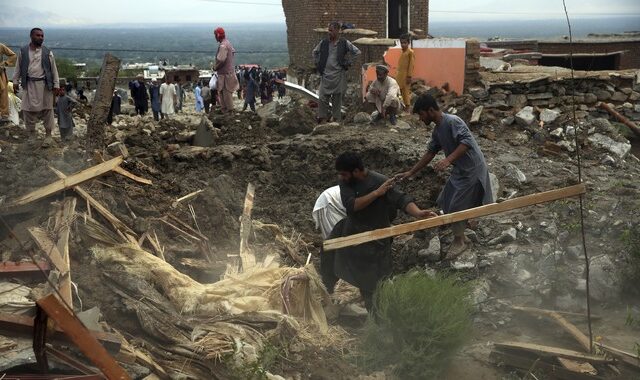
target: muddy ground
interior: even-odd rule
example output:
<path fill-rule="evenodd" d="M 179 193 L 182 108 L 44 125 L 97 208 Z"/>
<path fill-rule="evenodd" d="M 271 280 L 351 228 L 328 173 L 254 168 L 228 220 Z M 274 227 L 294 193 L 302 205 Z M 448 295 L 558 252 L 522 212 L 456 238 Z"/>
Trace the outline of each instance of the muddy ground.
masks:
<path fill-rule="evenodd" d="M 227 117 L 214 112 L 208 116 L 215 144 L 207 149 L 190 145 L 202 119 L 190 110 L 172 119 L 155 122 L 149 117 L 119 116 L 107 132 L 108 144 L 121 142 L 130 154 L 122 167 L 154 182 L 150 187 L 110 173 L 83 186 L 138 235 L 154 229 L 165 248 L 166 261 L 203 283 L 217 281 L 227 265 L 227 255 L 238 251 L 240 217 L 247 183 L 256 185 L 253 219 L 279 226 L 284 235 L 299 243 L 296 258 L 276 243 L 271 232 L 253 231 L 250 244 L 280 250 L 282 262 L 293 265 L 310 253 L 317 264 L 321 240 L 310 215 L 317 195 L 337 182 L 333 166 L 336 155 L 348 150 L 360 152 L 368 168 L 390 175 L 409 169 L 424 152 L 432 128 L 407 113 L 398 126 L 358 124 L 349 119 L 344 125 L 316 126 L 306 101 L 293 96 L 271 110 L 264 106 L 259 115 L 237 112 Z M 488 362 L 489 341 L 528 341 L 576 349 L 578 345 L 550 322 L 511 310 L 514 304 L 584 313 L 583 262 L 576 247 L 580 244 L 579 204 L 574 198 L 482 218 L 469 234 L 475 246 L 454 264 L 420 254 L 437 235 L 445 252 L 451 237 L 446 228 L 423 231 L 396 239 L 393 248 L 395 274 L 416 267 L 428 270 L 456 272 L 475 284 L 474 334 L 446 374 L 446 379 L 481 379 L 512 378 L 511 370 L 498 368 Z M 612 283 L 597 284 L 598 299 L 593 301 L 593 313 L 603 317 L 594 321 L 594 331 L 610 344 L 631 351 L 639 333 L 624 323 L 627 308 L 639 305 L 637 293 L 627 292 L 617 269 L 625 265 L 626 253 L 621 237 L 640 216 L 640 164 L 637 141 L 633 153 L 608 165 L 601 163 L 606 152 L 584 142 L 582 174 L 589 193 L 584 197 L 587 247 L 591 257 L 607 256 L 613 265 Z M 486 110 L 482 122 L 471 127 L 484 153 L 491 171 L 499 179 L 498 199 L 506 199 L 577 184 L 578 171 L 575 153 L 561 152 L 550 156 L 540 152 L 545 139 L 537 139 L 526 129 L 499 121 L 516 113 L 511 109 Z M 29 137 L 21 127 L 0 126 L 0 192 L 5 202 L 56 180 L 48 165 L 69 174 L 95 164 L 93 152 L 86 152 L 82 135 L 84 114 L 79 113 L 79 136 L 69 144 Z M 71 237 L 72 278 L 77 282 L 84 309 L 99 306 L 107 323 L 125 334 L 132 343 L 163 344 L 146 336 L 139 340 L 137 320 L 109 287 L 88 252 L 91 241 L 79 232 Z M 295 379 L 349 379 L 364 375 L 339 351 L 306 348 L 273 362 L 272 373 Z M 17 238 L 10 240 L 8 228 L 0 226 L 0 251 L 4 260 L 25 260 L 24 250 L 33 247 L 25 227 L 47 224 L 51 203 L 74 194 L 70 191 L 6 212 L 3 217 Z M 401 184 L 401 189 L 414 196 L 421 208 L 436 208 L 435 201 L 447 177 L 428 168 L 413 180 Z M 192 204 L 199 230 L 210 239 L 211 250 L 209 259 L 191 242 L 159 220 L 169 214 L 195 225 L 188 204 Z M 467 120 L 473 108 L 464 105 L 468 98 L 457 100 L 450 97 L 440 99 L 457 107 L 459 114 Z M 356 338 L 361 322 L 339 321 Z M 175 199 L 199 190 L 205 190 L 187 202 L 173 206 Z M 511 228 L 518 232 L 515 238 L 494 241 Z M 594 109 L 585 123 L 605 115 Z M 112 145 L 105 153 L 106 159 L 119 153 Z M 393 378 L 387 373 L 377 373 L 368 378 Z M 573 321 L 586 332 L 583 318 Z M 514 166 L 527 177 L 520 180 Z M 410 221 L 410 217 L 402 216 L 396 222 Z"/>

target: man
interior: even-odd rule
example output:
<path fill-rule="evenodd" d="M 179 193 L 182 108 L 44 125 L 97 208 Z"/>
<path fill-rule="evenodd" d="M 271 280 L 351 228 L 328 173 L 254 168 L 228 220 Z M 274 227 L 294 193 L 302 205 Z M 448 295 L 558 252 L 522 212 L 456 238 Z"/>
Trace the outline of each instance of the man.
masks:
<path fill-rule="evenodd" d="M 202 90 L 200 86 L 200 82 L 196 83 L 196 87 L 194 88 L 195 106 L 195 110 L 197 113 L 202 112 L 202 111 L 204 107 L 204 103 L 202 95 Z"/>
<path fill-rule="evenodd" d="M 397 71 L 396 80 L 399 85 L 404 105 L 409 108 L 411 104 L 411 92 L 410 85 L 411 85 L 415 62 L 415 55 L 412 49 L 409 47 L 411 38 L 410 34 L 405 34 L 400 37 L 400 41 L 402 52 L 399 59 Z"/>
<path fill-rule="evenodd" d="M 21 84 L 23 88 L 22 108 L 26 129 L 30 134 L 35 135 L 35 126 L 37 121 L 43 121 L 47 138 L 51 136 L 52 129 L 54 125 L 54 96 L 59 92 L 59 77 L 53 54 L 43 43 L 44 39 L 44 31 L 39 28 L 33 28 L 30 32 L 31 43 L 21 48 L 21 53 L 17 60 L 13 81 L 14 88 L 17 92 Z"/>
<path fill-rule="evenodd" d="M 174 85 L 171 82 L 170 76 L 165 75 L 165 82 L 160 87 L 161 119 L 167 118 L 175 113 L 175 106 L 177 102 L 176 90 Z"/>
<path fill-rule="evenodd" d="M 208 82 L 204 81 L 203 84 L 202 88 L 202 92 L 203 104 L 206 115 L 207 114 L 209 113 L 211 101 L 211 90 L 209 86 Z"/>
<path fill-rule="evenodd" d="M 107 124 L 111 125 L 113 121 L 113 117 L 120 114 L 121 112 L 121 102 L 122 100 L 118 92 L 118 90 L 114 90 L 110 107 L 110 111 L 108 115 L 107 122 Z"/>
<path fill-rule="evenodd" d="M 464 121 L 457 116 L 443 113 L 434 98 L 427 94 L 423 94 L 417 99 L 412 112 L 417 113 L 422 121 L 428 125 L 432 122 L 436 124 L 425 154 L 409 171 L 398 175 L 402 179 L 411 177 L 429 164 L 440 150 L 444 150 L 445 158 L 434 165 L 434 169 L 441 172 L 453 165 L 451 175 L 448 179 L 437 200 L 438 206 L 446 213 L 456 212 L 494 202 L 492 194 L 488 170 L 482 151 Z M 454 235 L 454 240 L 448 251 L 446 259 L 452 259 L 458 256 L 468 248 L 468 241 L 464 235 L 466 221 L 451 224 Z"/>
<path fill-rule="evenodd" d="M 329 104 L 331 103 L 331 111 L 334 121 L 340 122 L 342 117 L 341 112 L 343 98 L 347 88 L 347 82 L 346 73 L 350 66 L 354 58 L 360 54 L 360 50 L 349 41 L 339 36 L 340 28 L 340 23 L 336 22 L 331 22 L 328 27 L 328 38 L 322 40 L 313 50 L 313 55 L 318 73 L 321 75 L 321 80 L 319 92 L 320 100 L 318 110 L 318 120 L 321 124 L 329 119 Z"/>
<path fill-rule="evenodd" d="M 17 58 L 16 54 L 4 44 L 0 43 L 0 119 L 4 121 L 9 119 L 9 91 L 8 80 L 5 67 L 11 67 L 15 66 Z M 6 60 L 3 58 L 6 56 Z"/>
<path fill-rule="evenodd" d="M 182 86 L 180 78 L 177 78 L 175 83 L 174 84 L 176 92 L 177 102 L 176 106 L 175 107 L 175 111 L 176 113 L 182 111 L 183 103 L 184 103 L 185 95 L 184 89 Z"/>
<path fill-rule="evenodd" d="M 402 109 L 402 105 L 399 98 L 400 89 L 396 80 L 388 76 L 388 68 L 384 65 L 376 65 L 376 80 L 372 82 L 367 92 L 366 97 L 367 102 L 374 104 L 377 110 L 377 114 L 373 121 L 385 120 L 388 114 L 391 125 L 395 125 L 397 121 L 397 115 Z"/>
<path fill-rule="evenodd" d="M 337 157 L 335 165 L 340 181 L 340 198 L 346 210 L 347 217 L 336 224 L 329 237 L 336 238 L 390 226 L 396 215 L 396 210 L 400 209 L 417 218 L 433 217 L 436 213 L 418 208 L 411 198 L 394 188 L 395 178 L 389 179 L 383 175 L 365 168 L 361 158 L 353 152 L 346 152 Z M 333 251 L 321 253 L 321 271 L 323 282 L 329 292 L 333 292 L 336 283 L 339 278 L 359 288 L 367 310 L 371 311 L 373 294 L 379 281 L 391 274 L 391 237 Z"/>
<path fill-rule="evenodd" d="M 234 58 L 235 50 L 232 45 L 226 37 L 224 29 L 219 26 L 214 32 L 215 39 L 219 44 L 213 71 L 216 71 L 218 75 L 217 86 L 217 90 L 220 97 L 220 104 L 222 112 L 232 112 L 234 108 L 233 103 L 233 93 L 238 90 L 239 86 L 234 67 Z"/>
<path fill-rule="evenodd" d="M 161 109 L 160 92 L 160 87 L 158 83 L 157 79 L 153 79 L 150 87 L 149 88 L 149 96 L 151 104 L 152 113 L 155 121 L 159 121 Z"/>
<path fill-rule="evenodd" d="M 136 80 L 132 81 L 130 84 L 131 95 L 134 101 L 135 108 L 136 114 L 140 115 L 144 115 L 148 110 L 148 100 L 149 98 L 144 80 L 144 75 L 140 74 L 136 76 Z"/>
<path fill-rule="evenodd" d="M 323 239 L 328 239 L 331 232 L 337 223 L 347 216 L 346 209 L 342 203 L 340 187 L 337 185 L 324 190 L 316 201 L 312 213 L 316 228 L 320 230 Z"/>

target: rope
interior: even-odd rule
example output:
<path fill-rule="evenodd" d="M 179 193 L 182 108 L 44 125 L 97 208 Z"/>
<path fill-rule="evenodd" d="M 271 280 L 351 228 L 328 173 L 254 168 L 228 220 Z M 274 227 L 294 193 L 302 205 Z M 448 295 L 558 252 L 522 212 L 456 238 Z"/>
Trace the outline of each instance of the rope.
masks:
<path fill-rule="evenodd" d="M 566 1 L 562 0 L 564 10 L 569 32 L 569 59 L 571 70 L 571 87 L 570 85 L 572 104 L 572 117 L 575 130 L 574 137 L 576 148 L 576 154 L 578 170 L 578 181 L 582 184 L 582 166 L 580 145 L 578 137 L 578 126 L 576 114 L 574 73 L 573 58 L 573 46 L 572 29 L 566 5 Z M 580 195 L 579 199 L 580 211 L 581 234 L 585 264 L 586 293 L 587 309 L 587 318 L 589 334 L 589 341 L 590 353 L 593 353 L 593 339 L 591 313 L 590 292 L 590 263 L 586 243 L 586 238 L 584 218 L 584 196 Z"/>

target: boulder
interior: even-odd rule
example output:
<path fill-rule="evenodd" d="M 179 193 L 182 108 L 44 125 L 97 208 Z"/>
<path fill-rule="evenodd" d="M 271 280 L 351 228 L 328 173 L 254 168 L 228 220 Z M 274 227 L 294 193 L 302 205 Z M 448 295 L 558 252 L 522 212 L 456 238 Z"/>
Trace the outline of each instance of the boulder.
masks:
<path fill-rule="evenodd" d="M 525 174 L 517 167 L 513 164 L 510 163 L 506 165 L 507 175 L 510 178 L 515 179 L 518 183 L 522 184 L 527 182 L 527 179 Z"/>
<path fill-rule="evenodd" d="M 528 106 L 526 107 L 525 107 L 517 113 L 515 117 L 516 121 L 520 126 L 527 127 L 533 124 L 536 120 L 533 107 L 529 106 Z"/>
<path fill-rule="evenodd" d="M 610 257 L 606 255 L 601 255 L 590 259 L 590 289 L 591 297 L 597 301 L 603 302 L 606 301 L 610 301 L 616 297 L 620 290 L 620 277 L 619 273 Z"/>
<path fill-rule="evenodd" d="M 543 109 L 540 114 L 540 120 L 544 122 L 545 124 L 549 124 L 554 123 L 561 113 L 558 111 L 553 110 L 549 109 Z"/>
<path fill-rule="evenodd" d="M 438 262 L 441 258 L 441 243 L 439 237 L 436 235 L 430 240 L 428 248 L 422 249 L 418 252 L 419 257 L 423 257 L 429 262 Z"/>
<path fill-rule="evenodd" d="M 357 124 L 363 124 L 370 123 L 372 119 L 371 117 L 368 113 L 364 112 L 358 112 L 354 117 L 353 122 Z"/>
<path fill-rule="evenodd" d="M 611 93 L 605 90 L 600 89 L 596 89 L 595 91 L 594 89 L 594 93 L 597 98 L 598 101 L 605 101 L 610 99 L 611 97 Z"/>
<path fill-rule="evenodd" d="M 488 97 L 489 95 L 488 91 L 485 88 L 481 87 L 473 87 L 469 89 L 469 93 L 476 99 L 484 99 Z"/>
<path fill-rule="evenodd" d="M 489 245 L 495 245 L 499 244 L 512 242 L 516 240 L 517 236 L 517 232 L 516 228 L 512 227 L 507 230 L 503 231 L 501 235 L 500 236 L 489 241 Z"/>
<path fill-rule="evenodd" d="M 606 150 L 615 155 L 619 159 L 623 159 L 627 156 L 631 149 L 631 145 L 627 139 L 625 142 L 619 142 L 614 140 L 607 136 L 603 135 L 599 133 L 596 133 L 588 137 L 588 140 L 595 146 Z"/>
<path fill-rule="evenodd" d="M 508 97 L 507 103 L 509 107 L 515 108 L 519 108 L 524 107 L 527 103 L 527 97 L 526 95 L 518 94 L 513 94 Z"/>
<path fill-rule="evenodd" d="M 623 102 L 627 100 L 628 96 L 622 92 L 613 92 L 615 93 L 611 96 L 611 100 L 614 101 L 619 102 Z"/>

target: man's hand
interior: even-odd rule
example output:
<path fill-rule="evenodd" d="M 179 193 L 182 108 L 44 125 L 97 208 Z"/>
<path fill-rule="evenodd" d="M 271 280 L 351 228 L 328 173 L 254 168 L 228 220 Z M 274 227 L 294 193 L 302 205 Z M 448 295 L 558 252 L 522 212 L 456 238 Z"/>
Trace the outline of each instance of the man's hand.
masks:
<path fill-rule="evenodd" d="M 376 196 L 380 197 L 386 194 L 388 190 L 392 188 L 396 182 L 396 177 L 393 177 L 384 182 L 379 188 L 375 190 Z"/>
<path fill-rule="evenodd" d="M 434 169 L 441 172 L 445 170 L 452 164 L 448 158 L 445 158 L 434 165 Z"/>
<path fill-rule="evenodd" d="M 411 171 L 407 171 L 395 175 L 394 177 L 396 180 L 396 182 L 398 182 L 410 179 L 412 176 L 412 175 Z"/>
<path fill-rule="evenodd" d="M 370 90 L 372 94 L 378 96 L 380 94 L 380 90 L 378 89 L 374 89 L 376 88 Z"/>
<path fill-rule="evenodd" d="M 439 215 L 435 212 L 430 210 L 421 210 L 418 217 L 423 219 L 434 218 L 432 217 L 436 217 Z"/>

